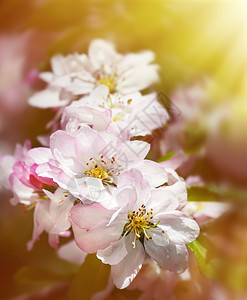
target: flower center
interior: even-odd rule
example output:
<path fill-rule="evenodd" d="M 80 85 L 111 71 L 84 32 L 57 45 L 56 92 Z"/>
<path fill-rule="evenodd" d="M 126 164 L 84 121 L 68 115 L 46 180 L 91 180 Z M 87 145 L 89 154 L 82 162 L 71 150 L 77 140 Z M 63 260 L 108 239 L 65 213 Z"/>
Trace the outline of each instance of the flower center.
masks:
<path fill-rule="evenodd" d="M 102 180 L 103 184 L 113 184 L 114 186 L 114 179 L 115 175 L 119 175 L 120 174 L 119 169 L 122 165 L 116 165 L 115 163 L 115 159 L 113 156 L 111 159 L 110 163 L 109 163 L 105 160 L 103 155 L 101 155 L 100 160 L 96 159 L 90 158 L 89 162 L 85 164 L 89 167 L 84 173 L 87 177 L 93 177 Z"/>
<path fill-rule="evenodd" d="M 116 80 L 117 74 L 115 73 L 111 74 L 107 74 L 104 69 L 104 67 L 102 67 L 102 69 L 95 72 L 93 75 L 96 81 L 96 84 L 100 85 L 104 85 L 108 87 L 110 93 L 115 93 L 116 91 L 116 84 L 117 84 Z"/>
<path fill-rule="evenodd" d="M 96 79 L 99 84 L 102 84 L 108 87 L 110 92 L 110 93 L 114 93 L 116 90 L 116 81 L 114 76 L 105 76 L 99 79 Z"/>
<path fill-rule="evenodd" d="M 146 237 L 146 240 L 152 239 L 152 237 L 147 235 L 147 231 L 152 232 L 151 228 L 156 228 L 159 223 L 158 221 L 155 225 L 152 221 L 153 217 L 153 209 L 152 209 L 148 212 L 147 213 L 144 203 L 138 211 L 129 211 L 128 216 L 128 222 L 125 224 L 122 236 L 126 236 L 130 233 L 134 233 L 134 240 L 132 243 L 133 248 L 135 248 L 135 240 L 141 239 L 140 240 L 142 243 Z"/>
<path fill-rule="evenodd" d="M 97 164 L 94 169 L 88 170 L 87 171 L 86 175 L 92 177 L 98 178 L 100 179 L 104 179 L 109 176 L 106 169 L 101 168 L 103 167 L 98 167 Z"/>

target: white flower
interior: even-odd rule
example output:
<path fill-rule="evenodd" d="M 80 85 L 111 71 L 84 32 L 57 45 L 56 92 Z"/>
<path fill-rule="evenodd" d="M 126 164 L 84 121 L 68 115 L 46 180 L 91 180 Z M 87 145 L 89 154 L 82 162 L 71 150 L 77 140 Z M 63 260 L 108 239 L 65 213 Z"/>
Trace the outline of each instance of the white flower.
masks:
<path fill-rule="evenodd" d="M 84 95 L 89 93 L 99 85 L 106 85 L 109 89 L 110 93 L 118 92 L 122 94 L 126 94 L 131 93 L 145 89 L 158 80 L 157 65 L 149 64 L 154 58 L 153 52 L 147 51 L 136 54 L 131 53 L 124 55 L 118 54 L 115 50 L 112 44 L 103 40 L 97 39 L 90 44 L 88 52 L 88 56 L 84 54 L 75 54 L 66 56 L 58 55 L 53 57 L 51 61 L 52 72 L 41 73 L 40 77 L 49 84 L 46 89 L 35 94 L 28 100 L 31 105 L 43 108 L 63 106 L 76 99 L 80 95 Z"/>
<path fill-rule="evenodd" d="M 96 252 L 98 257 L 104 263 L 112 265 L 112 275 L 115 285 L 119 288 L 125 288 L 130 284 L 140 270 L 145 257 L 145 253 L 149 254 L 163 268 L 171 271 L 182 272 L 187 268 L 187 260 L 188 252 L 185 244 L 189 243 L 196 239 L 199 233 L 199 227 L 196 222 L 178 210 L 179 202 L 175 194 L 163 187 L 156 189 L 151 189 L 147 190 L 148 184 L 139 171 L 135 170 L 133 175 L 135 178 L 135 185 L 127 185 L 122 188 L 117 190 L 114 194 L 115 200 L 119 205 L 119 210 L 109 210 L 97 203 L 89 205 L 75 205 L 71 211 L 71 220 L 76 243 L 83 251 L 91 253 Z"/>
<path fill-rule="evenodd" d="M 77 127 L 82 124 L 88 124 L 99 130 L 105 130 L 112 120 L 117 124 L 120 129 L 130 131 L 131 136 L 140 136 L 152 133 L 153 130 L 163 126 L 169 118 L 169 116 L 165 108 L 158 102 L 156 93 L 149 94 L 144 96 L 137 92 L 131 94 L 123 95 L 118 93 L 110 94 L 108 86 L 100 86 L 93 91 L 89 96 L 84 96 L 78 101 L 74 102 L 64 110 L 63 114 L 62 123 L 77 123 Z"/>

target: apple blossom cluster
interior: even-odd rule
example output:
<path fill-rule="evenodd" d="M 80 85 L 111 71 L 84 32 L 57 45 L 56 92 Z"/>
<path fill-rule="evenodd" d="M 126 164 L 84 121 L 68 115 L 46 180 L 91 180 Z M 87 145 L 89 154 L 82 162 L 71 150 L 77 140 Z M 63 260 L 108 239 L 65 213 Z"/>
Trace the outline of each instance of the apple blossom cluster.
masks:
<path fill-rule="evenodd" d="M 67 237 L 70 241 L 58 249 L 59 255 L 74 263 L 83 263 L 85 256 L 89 253 L 95 253 L 103 263 L 111 265 L 111 276 L 116 287 L 121 289 L 128 287 L 138 273 L 147 258 L 152 260 L 165 270 L 181 273 L 187 269 L 188 261 L 188 251 L 186 245 L 196 239 L 199 233 L 199 227 L 196 221 L 186 214 L 187 194 L 186 183 L 175 171 L 176 167 L 172 159 L 163 163 L 158 163 L 147 158 L 151 146 L 141 138 L 164 126 L 169 118 L 167 111 L 158 101 L 156 93 L 145 94 L 140 91 L 150 87 L 158 78 L 158 66 L 152 63 L 154 56 L 151 50 L 136 54 L 131 53 L 124 55 L 117 53 L 111 44 L 102 40 L 94 40 L 89 47 L 88 54 L 56 55 L 51 60 L 51 72 L 40 73 L 40 78 L 47 82 L 47 88 L 34 94 L 29 100 L 30 105 L 42 108 L 52 108 L 57 112 L 52 122 L 53 133 L 43 141 L 44 147 L 32 148 L 28 140 L 23 146 L 17 145 L 14 156 L 7 155 L 1 156 L 1 164 L 8 176 L 13 194 L 11 201 L 13 205 L 20 203 L 28 210 L 34 209 L 34 226 L 32 238 L 28 243 L 28 249 L 32 249 L 42 232 L 47 232 L 50 246 L 58 248 L 60 236 Z"/>

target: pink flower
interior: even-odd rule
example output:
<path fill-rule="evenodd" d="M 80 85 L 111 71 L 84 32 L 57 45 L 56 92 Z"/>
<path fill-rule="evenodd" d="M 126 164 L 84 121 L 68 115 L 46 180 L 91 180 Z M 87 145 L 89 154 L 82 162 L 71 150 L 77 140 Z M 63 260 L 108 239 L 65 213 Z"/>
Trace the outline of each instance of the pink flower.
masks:
<path fill-rule="evenodd" d="M 74 204 L 75 198 L 65 190 L 58 188 L 57 184 L 50 178 L 40 176 L 35 172 L 39 164 L 47 162 L 51 156 L 51 151 L 47 148 L 42 148 L 42 152 L 39 148 L 30 149 L 31 146 L 29 141 L 27 141 L 24 146 L 17 145 L 14 156 L 6 155 L 1 158 L 1 163 L 9 177 L 11 188 L 14 194 L 14 199 L 10 202 L 15 205 L 19 203 L 26 205 L 26 209 L 30 209 L 35 207 L 34 214 L 34 227 L 32 240 L 28 244 L 28 248 L 31 249 L 34 243 L 43 231 L 49 232 L 49 242 L 51 246 L 56 247 L 58 242 L 58 235 L 61 234 L 70 228 L 69 213 Z"/>
<path fill-rule="evenodd" d="M 115 210 L 111 210 L 107 209 L 98 203 L 78 205 L 71 210 L 71 217 L 73 230 L 77 244 L 83 251 L 91 253 L 97 252 L 97 255 L 103 262 L 112 266 L 112 275 L 114 283 L 118 288 L 125 288 L 131 283 L 141 268 L 145 257 L 145 253 L 149 254 L 161 267 L 171 271 L 182 272 L 187 268 L 187 260 L 188 252 L 185 244 L 189 243 L 196 239 L 199 233 L 199 227 L 196 222 L 188 217 L 178 209 L 179 203 L 175 193 L 167 190 L 167 187 L 161 187 L 157 189 L 149 188 L 149 192 L 147 192 L 148 182 L 142 178 L 141 172 L 132 169 L 132 175 L 135 180 L 135 185 L 127 185 L 116 191 L 113 195 L 114 200 L 118 205 L 119 209 Z"/>
<path fill-rule="evenodd" d="M 58 244 L 59 240 L 59 235 L 63 235 L 71 226 L 70 220 L 69 219 L 70 215 L 70 211 L 74 204 L 75 198 L 65 190 L 58 188 L 54 194 L 48 191 L 44 190 L 45 195 L 42 200 L 40 200 L 35 203 L 34 217 L 34 226 L 32 239 L 28 243 L 28 249 L 31 250 L 35 242 L 44 231 L 48 233 L 49 241 L 50 246 L 56 248 Z"/>
<path fill-rule="evenodd" d="M 13 169 L 15 165 L 22 161 L 30 161 L 28 154 L 29 149 L 30 151 L 31 145 L 30 141 L 26 141 L 23 147 L 17 143 L 14 155 L 2 155 L 0 158 L 0 162 L 1 166 L 5 173 L 7 178 L 8 178 L 10 185 L 11 188 L 14 194 L 14 198 L 10 200 L 12 204 L 15 205 L 20 202 L 21 203 L 26 204 L 30 204 L 34 201 L 33 196 L 33 189 L 29 187 L 22 182 L 21 182 L 17 176 L 15 176 Z M 17 172 L 20 176 L 22 175 Z"/>
<path fill-rule="evenodd" d="M 14 195 L 14 199 L 12 200 L 12 204 L 22 203 L 27 205 L 32 203 L 37 200 L 37 198 L 44 196 L 43 190 L 44 188 L 53 190 L 57 188 L 57 184 L 50 178 L 41 177 L 35 172 L 39 164 L 47 162 L 51 156 L 50 150 L 48 148 L 44 148 L 42 152 L 42 156 L 40 156 L 39 148 L 31 149 L 31 145 L 29 141 L 27 141 L 24 146 L 17 145 L 14 156 L 6 155 L 1 157 L 1 163 L 9 177 L 9 181 Z"/>
<path fill-rule="evenodd" d="M 51 178 L 61 187 L 69 191 L 75 196 L 83 200 L 87 199 L 95 201 L 102 201 L 117 187 L 120 176 L 123 176 L 125 171 L 133 168 L 137 168 L 149 182 L 153 186 L 158 186 L 164 184 L 167 180 L 167 174 L 165 169 L 159 164 L 149 160 L 144 160 L 150 148 L 149 144 L 141 141 L 127 141 L 112 134 L 105 132 L 98 132 L 87 126 L 82 126 L 79 130 L 71 134 L 64 131 L 57 131 L 51 136 L 50 143 L 52 157 L 49 162 L 39 166 L 36 170 L 39 176 Z"/>
<path fill-rule="evenodd" d="M 154 60 L 154 55 L 151 51 L 147 51 L 137 54 L 132 53 L 124 55 L 118 54 L 115 50 L 112 44 L 104 40 L 96 39 L 89 45 L 88 56 L 85 54 L 77 54 L 65 56 L 59 55 L 54 56 L 51 60 L 52 72 L 41 73 L 39 77 L 48 83 L 48 87 L 44 90 L 37 93 L 28 100 L 31 105 L 43 108 L 63 106 L 68 104 L 72 101 L 76 99 L 78 95 L 82 95 L 90 93 L 96 87 L 100 85 L 104 85 L 108 87 L 111 93 L 118 92 L 122 94 L 126 94 L 142 90 L 146 88 L 158 80 L 157 65 L 151 65 L 150 62 Z"/>

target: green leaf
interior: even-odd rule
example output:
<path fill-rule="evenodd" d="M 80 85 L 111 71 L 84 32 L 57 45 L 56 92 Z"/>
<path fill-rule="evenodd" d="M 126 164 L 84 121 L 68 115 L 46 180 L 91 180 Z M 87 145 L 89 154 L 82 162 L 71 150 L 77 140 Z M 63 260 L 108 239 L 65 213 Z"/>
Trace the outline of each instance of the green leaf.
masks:
<path fill-rule="evenodd" d="M 110 272 L 110 265 L 103 264 L 94 254 L 89 254 L 80 268 L 78 272 L 75 276 L 72 282 L 70 290 L 70 300 L 79 300 L 83 299 L 84 300 L 91 299 L 94 294 L 105 289 L 107 285 Z"/>
<path fill-rule="evenodd" d="M 188 201 L 208 201 L 218 201 L 217 194 L 212 191 L 206 186 L 192 186 L 188 188 L 187 187 L 188 197 Z"/>
<path fill-rule="evenodd" d="M 198 240 L 196 240 L 188 244 L 187 245 L 187 246 L 193 253 L 196 258 L 198 265 L 199 268 L 202 274 L 209 278 L 214 278 L 215 276 L 215 272 L 213 267 L 211 263 L 208 263 L 206 262 L 207 250 L 206 248 L 202 246 Z"/>
<path fill-rule="evenodd" d="M 177 152 L 178 151 L 173 151 L 171 152 L 170 152 L 164 155 L 157 160 L 157 162 L 161 162 L 171 159 Z"/>

